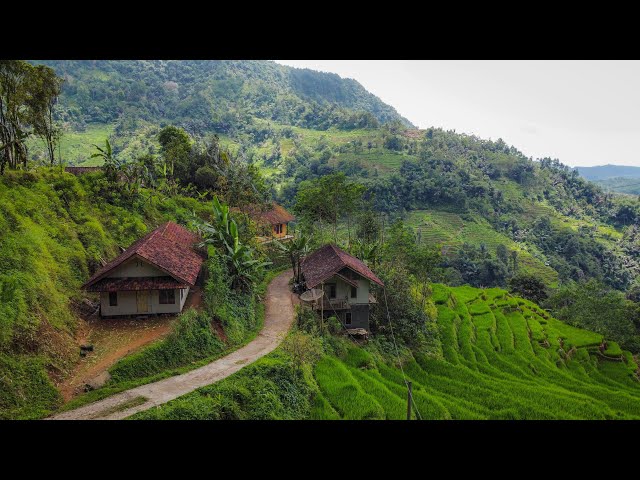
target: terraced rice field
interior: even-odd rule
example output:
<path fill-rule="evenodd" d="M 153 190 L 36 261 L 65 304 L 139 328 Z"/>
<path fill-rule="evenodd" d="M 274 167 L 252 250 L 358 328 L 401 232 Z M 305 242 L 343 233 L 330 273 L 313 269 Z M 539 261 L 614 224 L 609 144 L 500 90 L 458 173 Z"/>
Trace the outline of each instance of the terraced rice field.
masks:
<path fill-rule="evenodd" d="M 510 237 L 495 231 L 487 221 L 479 217 L 475 217 L 470 220 L 466 220 L 456 213 L 437 210 L 418 210 L 410 213 L 406 222 L 416 228 L 420 236 L 420 241 L 431 244 L 442 244 L 447 251 L 460 247 L 464 242 L 477 246 L 484 243 L 492 254 L 495 254 L 497 245 L 502 244 L 509 249 L 518 251 L 518 262 L 521 269 L 540 278 L 548 285 L 555 286 L 558 280 L 558 273 L 549 266 L 545 265 L 545 258 L 534 246 L 515 243 Z"/>
<path fill-rule="evenodd" d="M 629 352 L 622 351 L 615 342 L 609 342 L 604 354 L 598 350 L 603 337 L 592 332 L 572 327 L 553 318 L 533 303 L 512 296 L 502 289 L 480 289 L 434 285 L 434 297 L 439 311 L 438 322 L 442 344 L 442 359 L 418 355 L 403 365 L 405 374 L 412 381 L 416 405 L 423 419 L 640 419 L 640 382 L 637 377 L 638 367 Z M 406 415 L 406 390 L 401 371 L 376 360 L 364 349 L 353 346 L 344 358 L 326 357 L 316 365 L 315 377 L 321 393 L 315 397 L 312 418 L 375 419 L 404 419 Z"/>

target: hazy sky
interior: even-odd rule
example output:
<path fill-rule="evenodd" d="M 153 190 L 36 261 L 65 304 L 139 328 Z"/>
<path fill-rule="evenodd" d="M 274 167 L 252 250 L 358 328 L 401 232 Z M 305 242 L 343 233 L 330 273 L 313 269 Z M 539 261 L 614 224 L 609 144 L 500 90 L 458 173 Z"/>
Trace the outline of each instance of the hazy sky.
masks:
<path fill-rule="evenodd" d="M 286 60 L 277 63 L 335 73 L 343 77 L 353 78 L 420 128 L 440 127 L 495 140 L 501 138 L 527 155 L 536 158 L 548 156 L 572 166 L 585 166 L 611 164 L 640 165 L 640 152 L 635 143 L 640 136 L 640 61 L 377 61 L 373 60 L 305 61 Z"/>

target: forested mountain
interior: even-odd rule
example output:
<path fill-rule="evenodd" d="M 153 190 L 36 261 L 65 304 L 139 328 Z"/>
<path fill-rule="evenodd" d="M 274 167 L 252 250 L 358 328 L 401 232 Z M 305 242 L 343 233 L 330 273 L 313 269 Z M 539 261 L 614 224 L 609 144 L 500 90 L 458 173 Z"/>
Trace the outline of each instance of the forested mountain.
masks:
<path fill-rule="evenodd" d="M 617 177 L 640 178 L 640 167 L 621 165 L 615 165 L 607 164 L 607 165 L 588 167 L 574 167 L 579 172 L 581 176 L 588 180 L 603 180 Z"/>
<path fill-rule="evenodd" d="M 65 80 L 59 113 L 62 119 L 77 128 L 89 123 L 119 123 L 130 126 L 140 119 L 156 123 L 170 122 L 179 124 L 192 133 L 208 131 L 231 134 L 251 125 L 253 117 L 286 124 L 318 129 L 325 129 L 332 126 L 345 129 L 370 126 L 395 120 L 411 127 L 410 122 L 398 114 L 395 109 L 368 92 L 355 80 L 343 79 L 333 74 L 293 68 L 266 61 L 45 61 L 40 63 L 50 66 Z"/>

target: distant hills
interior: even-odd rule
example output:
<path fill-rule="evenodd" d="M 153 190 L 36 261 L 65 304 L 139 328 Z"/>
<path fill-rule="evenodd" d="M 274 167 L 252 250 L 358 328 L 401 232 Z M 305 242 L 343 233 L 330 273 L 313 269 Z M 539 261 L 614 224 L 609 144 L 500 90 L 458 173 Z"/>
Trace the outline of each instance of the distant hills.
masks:
<path fill-rule="evenodd" d="M 640 167 L 608 164 L 607 165 L 588 167 L 574 167 L 579 172 L 581 176 L 588 180 L 594 181 L 615 178 L 619 177 L 638 178 L 640 179 Z"/>
<path fill-rule="evenodd" d="M 599 185 L 606 190 L 620 193 L 636 195 L 640 195 L 640 167 L 621 165 L 616 165 L 609 164 L 605 165 L 590 167 L 574 167 L 582 177 Z"/>

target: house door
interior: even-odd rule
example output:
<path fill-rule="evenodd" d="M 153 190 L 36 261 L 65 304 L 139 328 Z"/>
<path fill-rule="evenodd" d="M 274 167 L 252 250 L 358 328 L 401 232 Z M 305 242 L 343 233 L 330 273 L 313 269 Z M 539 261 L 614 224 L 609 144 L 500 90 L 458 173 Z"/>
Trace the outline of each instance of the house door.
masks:
<path fill-rule="evenodd" d="M 149 313 L 149 291 L 136 291 L 137 309 L 137 313 Z"/>

